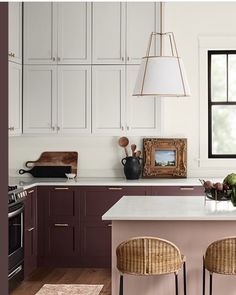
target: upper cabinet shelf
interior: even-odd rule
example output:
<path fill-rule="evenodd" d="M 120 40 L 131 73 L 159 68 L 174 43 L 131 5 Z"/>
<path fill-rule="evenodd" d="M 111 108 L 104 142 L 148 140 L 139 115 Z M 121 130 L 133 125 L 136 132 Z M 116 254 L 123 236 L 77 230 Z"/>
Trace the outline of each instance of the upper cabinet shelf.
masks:
<path fill-rule="evenodd" d="M 140 64 L 141 58 L 145 55 L 147 43 L 151 32 L 159 30 L 159 4 L 152 2 L 104 2 L 105 3 L 94 2 L 92 8 L 92 37 L 93 41 L 92 60 L 93 64 Z"/>
<path fill-rule="evenodd" d="M 24 64 L 91 64 L 91 22 L 90 18 L 91 14 L 91 4 L 84 2 L 57 3 L 43 2 L 28 2 L 24 4 Z"/>

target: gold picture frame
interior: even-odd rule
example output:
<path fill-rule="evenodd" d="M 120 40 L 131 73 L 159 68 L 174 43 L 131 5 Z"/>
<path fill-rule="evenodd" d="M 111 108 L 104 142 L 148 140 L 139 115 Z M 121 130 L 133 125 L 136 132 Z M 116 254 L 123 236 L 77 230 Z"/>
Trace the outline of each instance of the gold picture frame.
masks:
<path fill-rule="evenodd" d="M 143 138 L 143 153 L 144 157 L 143 178 L 187 178 L 187 138 Z"/>

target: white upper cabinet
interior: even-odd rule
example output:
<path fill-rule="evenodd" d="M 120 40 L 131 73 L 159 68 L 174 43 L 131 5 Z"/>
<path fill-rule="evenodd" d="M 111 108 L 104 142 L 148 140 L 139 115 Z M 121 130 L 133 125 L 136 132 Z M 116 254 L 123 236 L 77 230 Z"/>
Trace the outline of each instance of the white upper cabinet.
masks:
<path fill-rule="evenodd" d="M 90 19 L 91 11 L 91 4 L 84 2 L 57 3 L 41 2 L 35 2 L 27 3 L 24 4 L 24 54 L 25 64 L 89 64 L 91 61 L 91 23 Z"/>
<path fill-rule="evenodd" d="M 56 66 L 38 66 L 24 66 L 24 98 L 23 102 L 24 116 L 23 125 L 24 129 L 24 133 L 57 133 L 57 112 L 56 114 L 57 106 L 57 71 Z"/>
<path fill-rule="evenodd" d="M 9 63 L 9 116 L 9 135 L 18 135 L 22 133 L 22 65 L 16 63 L 10 62 Z"/>
<path fill-rule="evenodd" d="M 59 66 L 58 69 L 58 129 L 57 127 L 59 133 L 91 133 L 91 66 Z"/>
<path fill-rule="evenodd" d="M 124 132 L 124 128 L 125 120 L 124 116 L 125 112 L 125 68 L 122 66 L 93 66 L 92 73 L 92 91 L 93 95 L 92 100 L 92 119 L 93 124 L 92 129 L 94 133 L 106 134 L 113 135 L 118 135 Z"/>
<path fill-rule="evenodd" d="M 92 54 L 93 58 L 92 60 L 93 64 L 140 64 L 140 60 L 145 55 L 150 33 L 159 30 L 159 4 L 152 2 L 108 2 L 104 3 L 96 2 L 93 5 L 92 21 L 93 25 L 93 43 Z"/>
<path fill-rule="evenodd" d="M 24 5 L 24 64 L 51 64 L 56 63 L 57 51 L 57 36 L 56 25 L 57 21 L 56 4 L 49 2 L 25 2 Z"/>
<path fill-rule="evenodd" d="M 159 31 L 159 16 L 158 18 L 159 5 L 158 3 L 150 2 L 127 2 L 126 5 L 126 59 L 127 63 L 136 64 L 140 64 L 142 56 L 145 56 L 148 43 L 150 35 L 153 32 Z M 153 55 L 156 46 L 152 46 L 151 52 Z"/>
<path fill-rule="evenodd" d="M 9 53 L 8 51 L 9 60 L 20 64 L 22 63 L 22 3 L 20 2 L 9 2 L 9 20 L 8 18 L 9 24 Z"/>
<path fill-rule="evenodd" d="M 91 4 L 86 2 L 63 2 L 58 4 L 58 63 L 67 64 L 90 64 L 91 62 L 91 21 L 90 19 L 91 15 Z"/>
<path fill-rule="evenodd" d="M 127 134 L 134 135 L 151 136 L 155 136 L 160 135 L 161 129 L 161 123 L 160 119 L 161 115 L 161 103 L 160 98 L 152 97 L 140 97 L 132 96 L 137 75 L 139 67 L 138 65 L 131 65 L 127 66 L 126 79 L 127 83 L 126 92 L 126 108 L 127 106 L 126 124 Z"/>
<path fill-rule="evenodd" d="M 120 64 L 125 63 L 125 13 L 124 15 L 125 4 L 118 2 L 93 2 L 92 14 L 93 18 L 92 22 L 93 26 L 92 31 L 93 29 L 93 56 L 92 60 L 93 64 Z"/>

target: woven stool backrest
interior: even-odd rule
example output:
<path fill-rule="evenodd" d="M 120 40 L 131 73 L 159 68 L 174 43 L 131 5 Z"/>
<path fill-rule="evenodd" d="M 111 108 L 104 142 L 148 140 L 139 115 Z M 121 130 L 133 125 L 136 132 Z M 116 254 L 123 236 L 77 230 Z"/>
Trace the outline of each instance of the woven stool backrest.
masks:
<path fill-rule="evenodd" d="M 161 239 L 153 237 L 137 237 L 125 241 L 118 246 L 116 250 L 117 260 L 117 267 L 120 272 L 125 273 L 140 275 L 154 275 L 170 273 L 178 271 L 182 266 L 183 261 L 179 249 L 172 243 L 166 240 Z"/>
<path fill-rule="evenodd" d="M 227 274 L 232 275 L 232 274 L 236 274 L 236 237 L 229 237 L 214 242 L 208 246 L 208 247 L 205 254 L 205 266 L 207 270 L 213 273 Z"/>

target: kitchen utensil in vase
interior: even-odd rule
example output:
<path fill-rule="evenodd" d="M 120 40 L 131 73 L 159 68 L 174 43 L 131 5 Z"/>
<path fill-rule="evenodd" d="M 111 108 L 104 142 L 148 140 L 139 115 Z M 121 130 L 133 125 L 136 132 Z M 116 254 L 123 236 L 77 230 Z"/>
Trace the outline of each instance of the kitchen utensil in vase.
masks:
<path fill-rule="evenodd" d="M 141 154 L 141 151 L 138 150 L 137 152 L 136 150 L 135 157 L 140 158 Z"/>
<path fill-rule="evenodd" d="M 131 144 L 131 149 L 133 158 L 135 156 L 136 144 Z"/>
<path fill-rule="evenodd" d="M 118 142 L 119 146 L 123 148 L 124 148 L 126 156 L 128 157 L 128 152 L 127 147 L 129 143 L 129 141 L 127 137 L 121 137 Z"/>

